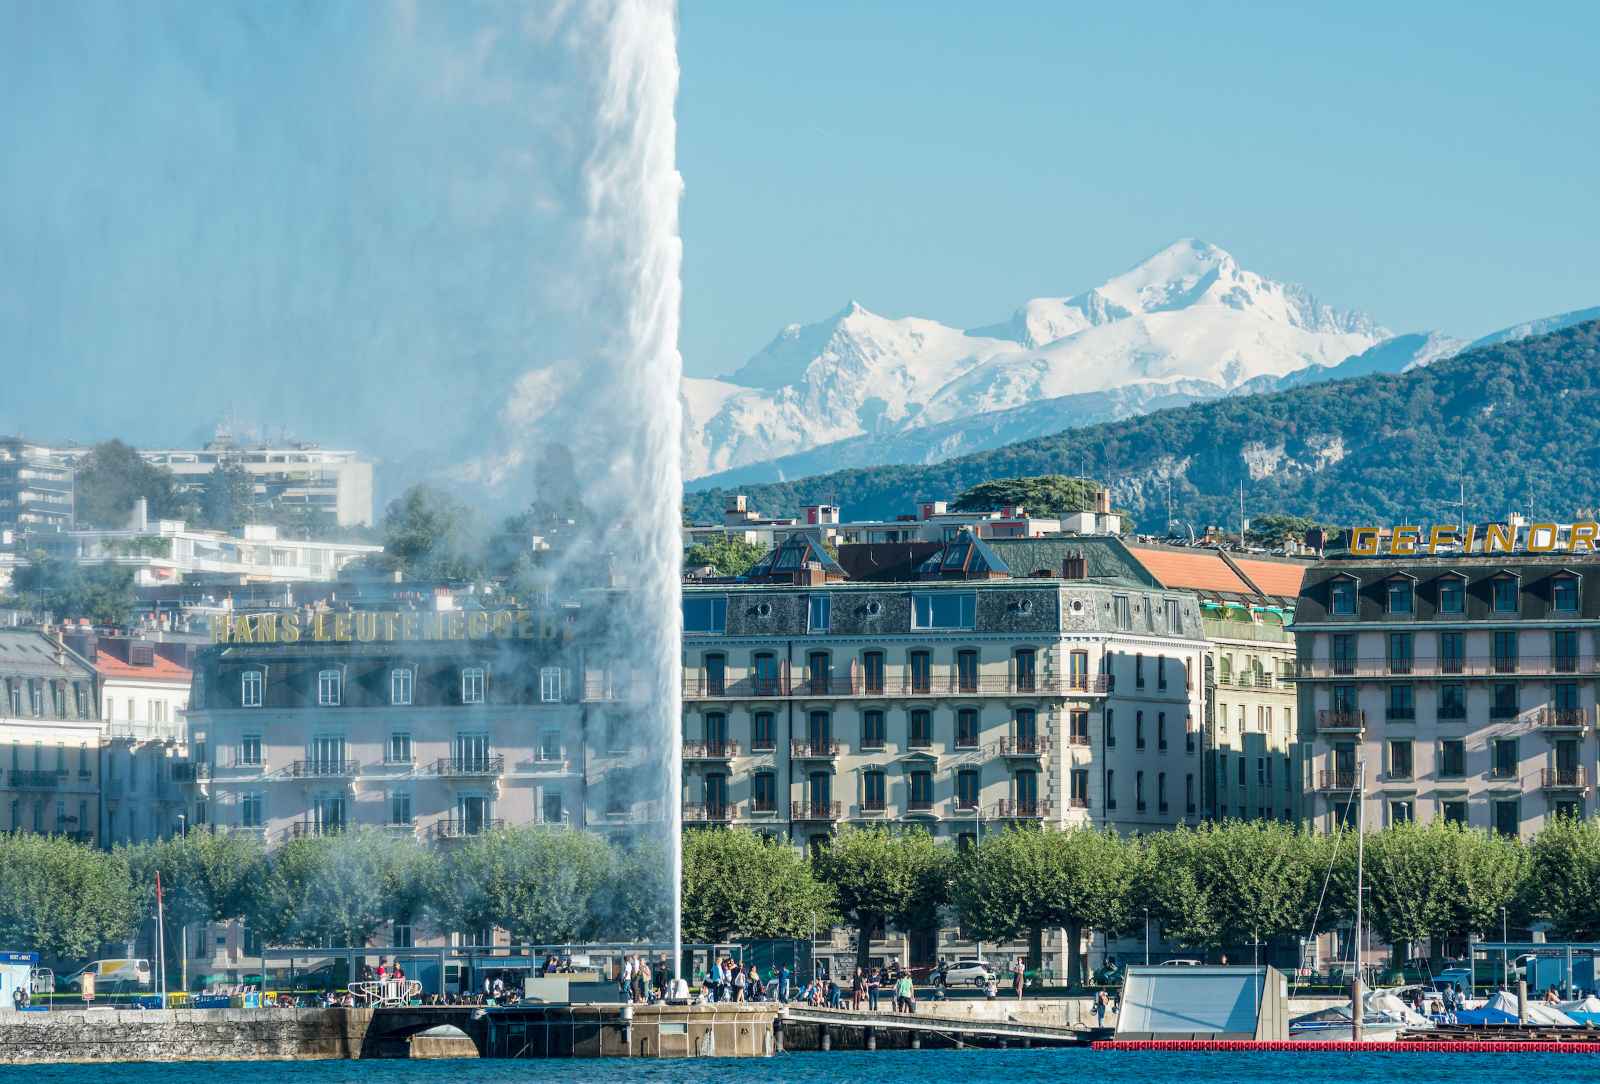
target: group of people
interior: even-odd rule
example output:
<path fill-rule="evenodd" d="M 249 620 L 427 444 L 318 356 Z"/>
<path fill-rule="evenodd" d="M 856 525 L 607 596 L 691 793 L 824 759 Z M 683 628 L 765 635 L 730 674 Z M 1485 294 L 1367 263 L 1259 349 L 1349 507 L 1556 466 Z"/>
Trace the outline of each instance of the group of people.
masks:
<path fill-rule="evenodd" d="M 666 961 L 660 959 L 653 965 L 643 957 L 632 955 L 626 957 L 618 975 L 619 992 L 631 1003 L 641 1004 L 658 1002 L 665 997 L 668 972 Z"/>
<path fill-rule="evenodd" d="M 758 967 L 753 964 L 747 965 L 724 955 L 714 962 L 711 967 L 701 978 L 700 1001 L 705 1004 L 726 1003 L 750 1003 L 766 1001 L 775 996 L 777 1000 L 788 1000 L 785 996 L 792 979 L 787 967 L 780 969 L 770 991 L 768 981 L 763 979 Z"/>

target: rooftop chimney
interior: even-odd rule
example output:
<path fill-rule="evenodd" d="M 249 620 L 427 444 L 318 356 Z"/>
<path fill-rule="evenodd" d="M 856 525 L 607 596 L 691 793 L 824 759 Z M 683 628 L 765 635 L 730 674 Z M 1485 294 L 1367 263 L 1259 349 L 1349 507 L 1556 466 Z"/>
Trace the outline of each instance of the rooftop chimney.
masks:
<path fill-rule="evenodd" d="M 1087 563 L 1085 555 L 1080 551 L 1073 551 L 1063 559 L 1062 568 L 1062 578 L 1068 580 L 1079 580 L 1087 578 Z"/>
<path fill-rule="evenodd" d="M 1095 509 L 1098 514 L 1109 514 L 1111 511 L 1111 500 L 1108 488 L 1102 488 L 1096 491 L 1095 500 Z"/>

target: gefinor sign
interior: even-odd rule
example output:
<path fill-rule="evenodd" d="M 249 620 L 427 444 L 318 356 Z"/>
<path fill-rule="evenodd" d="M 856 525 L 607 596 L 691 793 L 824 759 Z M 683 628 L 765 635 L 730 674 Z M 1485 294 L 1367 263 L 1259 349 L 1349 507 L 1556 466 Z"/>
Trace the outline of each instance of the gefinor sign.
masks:
<path fill-rule="evenodd" d="M 1590 553 L 1600 550 L 1600 522 L 1584 521 L 1566 526 L 1550 523 L 1470 525 L 1463 530 L 1454 524 L 1422 525 L 1400 525 L 1389 527 L 1363 526 L 1350 528 L 1349 552 L 1355 556 L 1404 555 L 1430 555 L 1443 552 L 1492 554 L 1497 553 Z"/>

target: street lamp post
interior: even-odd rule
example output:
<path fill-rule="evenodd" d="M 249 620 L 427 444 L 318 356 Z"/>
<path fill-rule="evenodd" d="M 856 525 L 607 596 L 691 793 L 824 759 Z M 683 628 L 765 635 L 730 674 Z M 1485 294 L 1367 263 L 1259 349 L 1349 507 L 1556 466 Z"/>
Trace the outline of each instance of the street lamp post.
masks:
<path fill-rule="evenodd" d="M 1150 963 L 1150 929 L 1149 910 L 1146 906 L 1144 910 L 1145 956 L 1144 962 L 1147 967 Z"/>
<path fill-rule="evenodd" d="M 1502 909 L 1502 989 L 1507 989 L 1509 984 L 1508 961 L 1508 951 L 1506 947 L 1508 940 L 1508 920 L 1507 909 L 1504 905 Z"/>

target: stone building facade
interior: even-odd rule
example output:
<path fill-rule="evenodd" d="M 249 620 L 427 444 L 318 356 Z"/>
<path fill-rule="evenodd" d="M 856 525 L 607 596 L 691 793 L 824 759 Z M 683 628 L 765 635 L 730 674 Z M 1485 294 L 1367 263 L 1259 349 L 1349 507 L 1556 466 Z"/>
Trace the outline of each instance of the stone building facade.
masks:
<path fill-rule="evenodd" d="M 99 763 L 101 736 L 95 670 L 87 661 L 65 647 L 59 639 L 35 629 L 0 629 L 0 758 L 0 830 L 63 834 L 90 843 L 100 842 L 101 789 Z"/>

